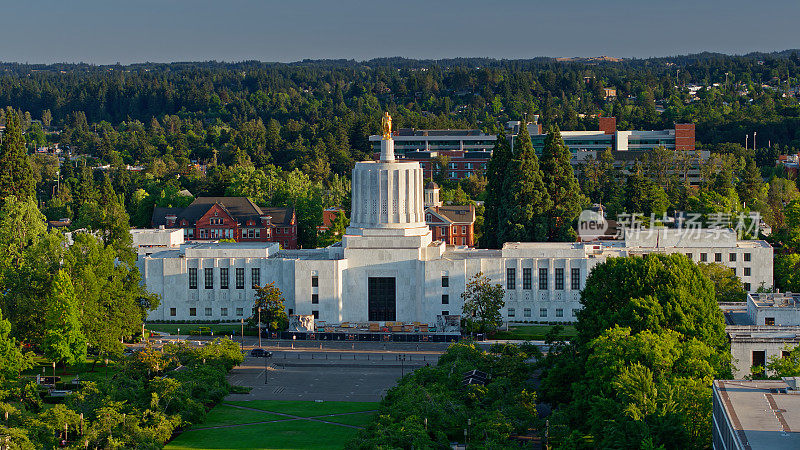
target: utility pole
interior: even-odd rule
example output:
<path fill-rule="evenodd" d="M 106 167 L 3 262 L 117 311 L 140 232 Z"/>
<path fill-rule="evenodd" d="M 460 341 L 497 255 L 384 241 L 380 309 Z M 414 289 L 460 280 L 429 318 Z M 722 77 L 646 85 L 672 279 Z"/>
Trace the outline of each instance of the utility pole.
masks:
<path fill-rule="evenodd" d="M 753 135 L 754 139 L 753 140 L 753 146 L 754 152 L 756 149 L 756 138 L 757 132 L 754 132 Z"/>
<path fill-rule="evenodd" d="M 261 308 L 259 305 L 258 310 L 258 328 L 259 344 L 259 348 L 263 347 L 262 346 L 261 337 L 262 332 L 261 334 Z"/>
<path fill-rule="evenodd" d="M 746 134 L 745 147 L 747 150 L 748 146 L 749 138 L 749 134 Z"/>

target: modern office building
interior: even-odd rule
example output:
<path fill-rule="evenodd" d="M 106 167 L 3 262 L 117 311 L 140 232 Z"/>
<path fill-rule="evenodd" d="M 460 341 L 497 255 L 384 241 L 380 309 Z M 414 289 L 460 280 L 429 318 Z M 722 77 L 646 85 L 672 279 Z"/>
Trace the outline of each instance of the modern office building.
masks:
<path fill-rule="evenodd" d="M 426 179 L 433 178 L 435 167 L 434 161 L 439 157 L 445 157 L 448 161 L 445 177 L 455 180 L 465 178 L 475 173 L 483 173 L 497 139 L 496 135 L 485 134 L 480 130 L 428 130 L 400 129 L 392 134 L 392 138 L 395 143 L 395 154 L 400 159 L 419 162 Z M 382 137 L 378 135 L 373 135 L 368 138 L 373 146 L 373 151 L 377 157 L 380 152 Z"/>
<path fill-rule="evenodd" d="M 416 161 L 395 160 L 392 135 L 385 129 L 379 161 L 358 162 L 353 170 L 351 221 L 341 242 L 324 249 L 294 250 L 280 249 L 276 243 L 194 243 L 140 257 L 138 264 L 148 289 L 162 297 L 159 307 L 148 315 L 150 320 L 235 320 L 250 316 L 256 287 L 272 282 L 283 292 L 287 313 L 310 315 L 329 324 L 399 321 L 435 324 L 444 316 L 462 314 L 462 295 L 470 278 L 480 272 L 505 288 L 504 317 L 510 321 L 572 322 L 576 317 L 581 291 L 592 268 L 609 257 L 644 256 L 650 253 L 683 253 L 699 261 L 705 253 L 743 270 L 749 268 L 749 284 L 772 286 L 772 248 L 764 241 L 738 241 L 734 230 L 634 230 L 621 241 L 580 243 L 507 243 L 501 250 L 482 250 L 451 246 L 434 236 L 426 222 L 422 167 Z"/>

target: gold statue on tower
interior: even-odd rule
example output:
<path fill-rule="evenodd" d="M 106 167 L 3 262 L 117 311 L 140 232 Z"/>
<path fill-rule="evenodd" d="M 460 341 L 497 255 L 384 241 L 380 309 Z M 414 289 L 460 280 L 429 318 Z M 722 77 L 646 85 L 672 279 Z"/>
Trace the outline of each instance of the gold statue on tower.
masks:
<path fill-rule="evenodd" d="M 387 111 L 382 117 L 382 138 L 385 140 L 391 140 L 391 129 L 392 121 L 391 117 Z"/>

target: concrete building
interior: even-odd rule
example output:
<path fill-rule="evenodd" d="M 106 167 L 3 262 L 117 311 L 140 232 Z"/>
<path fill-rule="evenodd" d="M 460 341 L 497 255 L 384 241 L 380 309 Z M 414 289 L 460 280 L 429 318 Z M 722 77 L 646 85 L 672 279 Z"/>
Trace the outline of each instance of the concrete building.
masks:
<path fill-rule="evenodd" d="M 714 380 L 712 387 L 712 441 L 714 450 L 771 450 L 796 449 L 800 448 L 800 396 L 797 377 L 780 380 Z"/>
<path fill-rule="evenodd" d="M 800 344 L 800 295 L 788 293 L 749 293 L 746 304 L 722 304 L 726 319 L 726 331 L 730 340 L 731 352 L 734 362 L 734 376 L 738 378 L 750 375 L 753 367 L 763 367 L 772 360 L 786 356 L 789 350 Z M 774 375 L 767 371 L 766 375 Z"/>
<path fill-rule="evenodd" d="M 194 243 L 140 257 L 138 263 L 148 289 L 162 297 L 160 307 L 150 313 L 149 320 L 235 320 L 249 316 L 254 298 L 254 286 L 275 282 L 285 296 L 287 313 L 310 315 L 328 324 L 398 321 L 435 324 L 443 317 L 461 314 L 462 296 L 469 279 L 480 271 L 507 290 L 502 315 L 509 321 L 572 322 L 580 306 L 579 297 L 589 271 L 608 257 L 641 256 L 651 253 L 684 253 L 699 261 L 702 254 L 723 256 L 727 264 L 750 269 L 750 286 L 772 285 L 772 248 L 764 241 L 738 241 L 733 230 L 633 230 L 622 241 L 581 243 L 507 243 L 501 250 L 482 250 L 451 246 L 434 237 L 425 219 L 422 167 L 416 162 L 395 160 L 392 137 L 382 139 L 380 161 L 358 162 L 353 170 L 351 221 L 341 242 L 324 249 L 302 250 L 281 250 L 276 243 Z"/>
<path fill-rule="evenodd" d="M 130 229 L 133 246 L 139 255 L 148 255 L 157 252 L 170 249 L 178 249 L 184 242 L 184 231 L 181 229 L 174 229 L 159 228 L 155 229 Z"/>

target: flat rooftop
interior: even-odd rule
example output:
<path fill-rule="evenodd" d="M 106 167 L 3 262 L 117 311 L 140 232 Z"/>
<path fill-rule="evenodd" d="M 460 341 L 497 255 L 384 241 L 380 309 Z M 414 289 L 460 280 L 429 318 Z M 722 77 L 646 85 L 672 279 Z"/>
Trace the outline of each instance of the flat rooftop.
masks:
<path fill-rule="evenodd" d="M 788 293 L 762 293 L 750 294 L 750 297 L 757 308 L 783 308 L 793 310 L 800 310 L 800 294 L 786 292 Z"/>
<path fill-rule="evenodd" d="M 714 387 L 719 394 L 724 412 L 735 433 L 747 449 L 800 449 L 800 392 L 786 393 L 787 383 L 781 380 L 714 380 Z"/>

